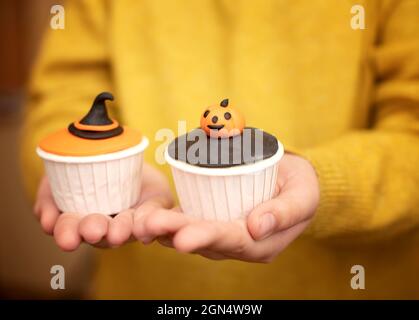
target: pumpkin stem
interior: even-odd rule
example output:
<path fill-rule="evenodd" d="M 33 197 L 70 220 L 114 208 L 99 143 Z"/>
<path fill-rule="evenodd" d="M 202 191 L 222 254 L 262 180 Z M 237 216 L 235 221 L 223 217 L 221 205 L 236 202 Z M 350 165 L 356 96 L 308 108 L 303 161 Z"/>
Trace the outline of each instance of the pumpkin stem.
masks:
<path fill-rule="evenodd" d="M 227 107 L 229 103 L 229 99 L 225 99 L 221 101 L 220 106 L 223 107 Z"/>

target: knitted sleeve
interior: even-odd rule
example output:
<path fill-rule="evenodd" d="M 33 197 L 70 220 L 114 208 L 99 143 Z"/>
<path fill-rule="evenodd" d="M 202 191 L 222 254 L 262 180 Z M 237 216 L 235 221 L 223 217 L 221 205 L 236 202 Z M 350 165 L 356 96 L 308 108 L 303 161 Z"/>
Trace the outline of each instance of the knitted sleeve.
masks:
<path fill-rule="evenodd" d="M 383 238 L 393 234 L 407 231 L 419 225 L 419 22 L 419 1 L 405 0 L 388 8 L 388 15 L 383 19 L 373 58 L 376 75 L 375 86 L 375 97 L 372 105 L 373 123 L 370 129 L 354 131 L 328 143 L 304 150 L 300 153 L 312 162 L 319 176 L 321 199 L 314 221 L 307 231 L 311 235 L 319 237 L 338 236 L 363 236 Z"/>

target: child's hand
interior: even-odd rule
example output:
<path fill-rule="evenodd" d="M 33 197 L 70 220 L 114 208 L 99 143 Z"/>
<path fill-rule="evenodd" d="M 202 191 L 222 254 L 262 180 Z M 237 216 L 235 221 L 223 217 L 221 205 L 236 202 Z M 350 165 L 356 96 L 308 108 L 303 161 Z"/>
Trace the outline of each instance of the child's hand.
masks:
<path fill-rule="evenodd" d="M 280 163 L 279 174 L 277 184 L 277 197 L 260 205 L 253 210 L 246 220 L 240 220 L 229 222 L 204 221 L 195 219 L 175 211 L 162 208 L 157 210 L 155 204 L 153 208 L 142 207 L 138 208 L 133 229 L 135 237 L 143 242 L 148 243 L 156 239 L 164 245 L 173 247 L 182 252 L 197 253 L 212 259 L 225 259 L 230 258 L 254 262 L 268 262 L 273 259 L 296 238 L 300 235 L 310 222 L 318 205 L 319 199 L 319 188 L 316 174 L 310 163 L 304 159 L 294 155 L 286 154 Z"/>
<path fill-rule="evenodd" d="M 133 216 L 136 208 L 130 209 L 120 213 L 113 218 L 109 216 L 99 214 L 81 215 L 77 213 L 60 213 L 53 199 L 48 180 L 45 176 L 41 182 L 39 188 L 36 203 L 34 209 L 35 215 L 39 218 L 41 226 L 46 233 L 54 236 L 57 244 L 62 250 L 69 251 L 76 250 L 83 241 L 98 247 L 118 247 L 131 239 L 133 223 Z M 157 204 L 161 207 L 171 207 L 173 202 L 168 183 L 165 177 L 156 169 L 149 165 L 144 164 L 143 172 L 141 198 L 137 207 L 140 205 Z"/>

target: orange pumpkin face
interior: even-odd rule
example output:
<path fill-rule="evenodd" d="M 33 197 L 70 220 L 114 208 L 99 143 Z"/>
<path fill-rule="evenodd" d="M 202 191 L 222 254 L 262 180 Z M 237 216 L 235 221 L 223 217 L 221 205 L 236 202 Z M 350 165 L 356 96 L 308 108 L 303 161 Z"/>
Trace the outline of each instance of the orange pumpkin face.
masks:
<path fill-rule="evenodd" d="M 237 109 L 233 108 L 228 105 L 229 102 L 228 99 L 224 99 L 219 106 L 212 106 L 206 109 L 202 115 L 200 122 L 201 128 L 206 132 L 208 136 L 216 138 L 225 138 L 230 137 L 241 134 L 245 125 L 245 120 L 241 113 Z"/>

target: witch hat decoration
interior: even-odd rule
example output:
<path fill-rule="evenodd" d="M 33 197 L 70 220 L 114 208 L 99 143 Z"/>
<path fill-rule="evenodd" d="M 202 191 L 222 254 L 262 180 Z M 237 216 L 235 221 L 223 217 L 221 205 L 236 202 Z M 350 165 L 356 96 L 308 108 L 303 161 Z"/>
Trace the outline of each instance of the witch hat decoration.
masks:
<path fill-rule="evenodd" d="M 112 94 L 107 92 L 103 92 L 96 96 L 96 97 L 89 112 L 79 121 L 69 124 L 68 130 L 70 133 L 78 137 L 88 139 L 104 139 L 114 137 L 123 133 L 123 129 L 116 120 L 110 118 L 108 114 L 105 102 L 107 100 L 115 100 Z"/>

